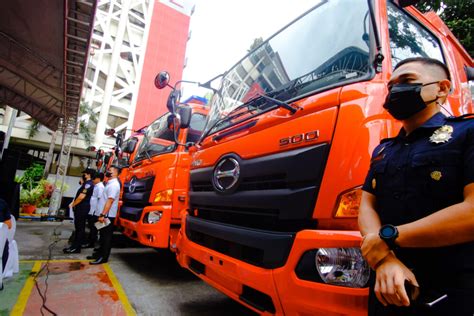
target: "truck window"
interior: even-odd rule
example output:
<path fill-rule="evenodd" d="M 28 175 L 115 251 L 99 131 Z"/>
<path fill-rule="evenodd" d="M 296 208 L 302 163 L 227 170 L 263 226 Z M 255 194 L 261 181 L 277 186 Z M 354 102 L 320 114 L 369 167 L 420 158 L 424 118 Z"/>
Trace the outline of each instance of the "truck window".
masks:
<path fill-rule="evenodd" d="M 146 132 L 135 157 L 134 161 L 139 161 L 145 159 L 149 156 L 150 157 L 165 153 L 171 152 L 175 150 L 176 146 L 174 139 L 174 135 L 172 130 L 168 128 L 168 118 L 170 115 L 170 113 L 166 113 L 155 121 L 147 128 Z"/>
<path fill-rule="evenodd" d="M 440 44 L 436 37 L 405 12 L 392 3 L 387 2 L 388 22 L 392 63 L 392 67 L 395 67 L 398 62 L 407 58 L 416 57 L 427 57 L 436 59 L 444 62 Z"/>
<path fill-rule="evenodd" d="M 186 142 L 191 142 L 196 143 L 199 139 L 204 129 L 206 121 L 206 116 L 202 114 L 196 113 L 194 113 L 191 118 L 191 119 Z"/>
<path fill-rule="evenodd" d="M 359 80 L 367 80 L 370 73 L 369 47 L 370 31 L 367 1 L 361 0 L 327 0 L 321 2 L 304 15 L 277 33 L 243 58 L 222 77 L 219 94 L 213 97 L 206 129 L 210 128 L 209 135 L 229 126 L 245 120 L 245 116 L 239 116 L 239 119 L 216 126 L 214 123 L 225 117 L 240 105 L 247 104 L 260 93 L 284 101 L 296 100 L 323 90 Z M 272 103 L 268 101 L 264 104 L 252 104 L 254 114 L 259 114 L 271 109 Z"/>

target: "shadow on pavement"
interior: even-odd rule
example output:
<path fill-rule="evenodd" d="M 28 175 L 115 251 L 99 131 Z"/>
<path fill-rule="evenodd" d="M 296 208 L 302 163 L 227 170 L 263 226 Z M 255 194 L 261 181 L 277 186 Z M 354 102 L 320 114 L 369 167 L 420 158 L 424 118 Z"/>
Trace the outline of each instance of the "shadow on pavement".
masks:
<path fill-rule="evenodd" d="M 131 269 L 143 275 L 147 275 L 147 278 L 154 280 L 162 285 L 171 284 L 177 282 L 186 282 L 198 280 L 192 273 L 180 267 L 176 259 L 175 254 L 167 250 L 161 250 L 157 251 L 150 248 L 148 252 L 132 253 L 119 253 L 115 255 Z"/>

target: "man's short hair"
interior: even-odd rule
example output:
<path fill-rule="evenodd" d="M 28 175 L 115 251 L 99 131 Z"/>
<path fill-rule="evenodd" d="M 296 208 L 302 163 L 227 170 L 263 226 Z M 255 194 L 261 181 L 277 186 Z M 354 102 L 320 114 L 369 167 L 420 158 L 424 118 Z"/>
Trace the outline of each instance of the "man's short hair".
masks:
<path fill-rule="evenodd" d="M 110 168 L 115 168 L 117 170 L 117 174 L 120 174 L 122 170 L 122 168 L 120 166 L 116 165 L 111 165 Z"/>
<path fill-rule="evenodd" d="M 421 64 L 426 65 L 437 67 L 442 70 L 445 74 L 447 79 L 451 81 L 451 78 L 449 70 L 447 66 L 442 62 L 436 59 L 424 57 L 411 57 L 413 58 L 408 58 L 401 61 L 395 66 L 394 70 L 398 69 L 400 67 L 405 64 L 410 63 L 416 62 Z"/>
<path fill-rule="evenodd" d="M 96 178 L 100 179 L 101 183 L 104 179 L 104 177 L 105 177 L 103 172 L 97 172 L 95 175 L 94 179 L 98 179 Z"/>
<path fill-rule="evenodd" d="M 87 168 L 81 172 L 83 173 L 81 174 L 89 174 L 91 177 L 91 179 L 94 179 L 96 172 L 97 171 L 91 168 Z"/>

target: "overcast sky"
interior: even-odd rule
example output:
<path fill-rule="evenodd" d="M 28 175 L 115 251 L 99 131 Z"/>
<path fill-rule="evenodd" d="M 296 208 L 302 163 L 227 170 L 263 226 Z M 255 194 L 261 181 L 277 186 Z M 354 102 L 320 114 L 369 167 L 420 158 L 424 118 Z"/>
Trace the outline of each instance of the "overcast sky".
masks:
<path fill-rule="evenodd" d="M 192 33 L 191 38 L 188 42 L 186 54 L 187 58 L 187 64 L 183 74 L 183 79 L 204 82 L 218 74 L 222 73 L 233 65 L 246 54 L 248 49 L 255 38 L 262 37 L 264 40 L 320 1 L 312 0 L 239 0 L 234 1 L 226 0 L 196 0 L 196 7 L 191 19 L 190 29 Z"/>

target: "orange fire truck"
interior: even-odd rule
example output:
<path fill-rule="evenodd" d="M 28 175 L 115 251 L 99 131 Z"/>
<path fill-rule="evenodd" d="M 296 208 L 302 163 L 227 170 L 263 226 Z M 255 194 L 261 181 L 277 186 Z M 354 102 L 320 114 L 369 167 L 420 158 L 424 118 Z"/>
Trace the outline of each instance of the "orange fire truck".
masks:
<path fill-rule="evenodd" d="M 369 268 L 361 255 L 357 217 L 362 185 L 369 166 L 371 152 L 381 139 L 397 135 L 400 125 L 383 108 L 388 82 L 393 68 L 399 61 L 409 57 L 424 56 L 444 61 L 451 71 L 453 86 L 446 110 L 455 115 L 473 112 L 473 106 L 468 81 L 473 79 L 473 61 L 446 26 L 434 12 L 422 14 L 413 7 L 387 0 L 332 0 L 322 1 L 253 50 L 224 74 L 219 91 L 212 98 L 207 123 L 192 162 L 190 178 L 190 205 L 178 237 L 178 259 L 180 264 L 217 289 L 256 312 L 263 314 L 292 315 L 367 315 Z"/>
<path fill-rule="evenodd" d="M 150 124 L 146 130 L 123 180 L 123 191 L 121 205 L 117 224 L 122 227 L 124 234 L 144 245 L 156 248 L 168 248 L 175 249 L 176 238 L 180 225 L 181 213 L 186 210 L 188 202 L 189 176 L 190 160 L 189 147 L 200 138 L 206 119 L 208 108 L 204 105 L 195 103 L 176 105 L 175 101 L 177 92 L 174 88 L 167 103 L 169 111 Z M 162 73 L 158 76 L 166 76 L 166 84 L 159 88 L 165 87 L 170 76 Z"/>

